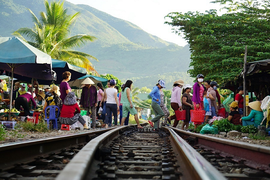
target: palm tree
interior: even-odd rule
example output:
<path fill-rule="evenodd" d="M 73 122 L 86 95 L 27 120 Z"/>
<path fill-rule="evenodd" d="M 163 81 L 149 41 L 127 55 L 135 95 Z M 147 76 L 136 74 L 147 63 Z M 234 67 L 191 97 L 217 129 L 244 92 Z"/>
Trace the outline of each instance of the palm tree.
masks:
<path fill-rule="evenodd" d="M 132 95 L 132 101 L 133 101 L 135 106 L 138 107 L 145 108 L 149 108 L 151 104 L 147 103 L 146 101 L 142 101 L 138 96 L 139 92 L 140 94 L 140 89 L 136 87 L 134 89 L 133 87 L 131 91 Z"/>
<path fill-rule="evenodd" d="M 78 17 L 79 12 L 72 15 L 67 15 L 67 9 L 64 8 L 64 2 L 52 2 L 50 3 L 46 0 L 45 1 L 46 12 L 41 12 L 40 14 L 41 18 L 39 20 L 36 15 L 29 9 L 30 13 L 31 13 L 34 24 L 34 28 L 20 28 L 12 34 L 21 38 L 26 41 L 30 44 L 44 52 L 50 55 L 52 58 L 66 61 L 72 64 L 85 68 L 90 71 L 94 71 L 96 72 L 88 58 L 92 59 L 97 60 L 96 58 L 86 53 L 78 51 L 72 50 L 72 48 L 80 46 L 86 42 L 95 40 L 96 38 L 92 36 L 84 34 L 79 34 L 68 38 L 70 31 L 71 24 L 72 26 Z M 24 34 L 29 40 L 28 42 L 23 36 Z"/>

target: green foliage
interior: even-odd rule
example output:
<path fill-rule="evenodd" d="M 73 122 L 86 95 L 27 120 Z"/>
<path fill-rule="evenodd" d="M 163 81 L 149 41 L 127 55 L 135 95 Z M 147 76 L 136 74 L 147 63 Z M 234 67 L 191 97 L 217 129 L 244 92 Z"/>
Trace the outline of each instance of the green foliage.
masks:
<path fill-rule="evenodd" d="M 197 126 L 197 128 L 195 130 L 196 133 L 198 133 L 202 130 L 201 129 L 207 124 L 205 123 L 202 124 Z"/>
<path fill-rule="evenodd" d="M 218 129 L 220 132 L 228 132 L 232 130 L 234 125 L 227 120 L 229 119 L 223 119 L 219 120 L 217 122 L 217 120 L 213 122 L 213 126 L 214 124 Z"/>
<path fill-rule="evenodd" d="M 247 126 L 242 126 L 241 131 L 243 133 L 257 133 L 258 129 L 253 125 L 249 125 Z"/>
<path fill-rule="evenodd" d="M 119 79 L 115 76 L 111 74 L 108 74 L 104 75 L 100 75 L 100 77 L 110 80 L 112 79 L 116 80 L 116 85 L 118 88 L 119 92 L 121 92 L 121 85 L 123 84 L 120 79 Z"/>
<path fill-rule="evenodd" d="M 190 46 L 191 56 L 191 61 L 190 66 L 192 67 L 189 71 L 192 77 L 196 77 L 196 75 L 200 73 L 204 74 L 207 79 L 215 80 L 221 84 L 229 80 L 234 80 L 235 77 L 239 75 L 243 67 L 243 62 L 245 47 L 246 45 L 248 50 L 247 62 L 255 61 L 269 58 L 270 53 L 269 24 L 269 13 L 270 15 L 269 1 L 262 1 L 264 4 L 256 4 L 255 1 L 246 1 L 246 4 L 242 1 L 216 0 L 217 3 L 231 2 L 236 8 L 230 7 L 227 9 L 231 12 L 222 15 L 218 15 L 216 10 L 210 10 L 205 13 L 194 12 L 180 13 L 174 12 L 167 15 L 168 20 L 166 23 L 174 27 L 174 32 L 182 35 L 188 42 Z M 249 2 L 255 2 L 250 4 Z"/>
<path fill-rule="evenodd" d="M 270 138 L 268 137 L 257 134 L 249 134 L 249 136 L 247 136 L 251 139 L 260 140 L 270 140 Z"/>
<path fill-rule="evenodd" d="M 21 122 L 16 124 L 17 128 L 27 132 L 47 132 L 50 130 L 47 128 L 47 124 L 43 121 L 42 121 L 37 124 L 35 124 L 31 122 L 27 121 L 28 122 Z"/>
<path fill-rule="evenodd" d="M 1 123 L 0 126 L 0 141 L 6 140 L 5 139 L 7 135 L 7 132 L 3 125 Z"/>
<path fill-rule="evenodd" d="M 72 15 L 67 15 L 67 10 L 64 6 L 64 2 L 58 2 L 54 1 L 50 3 L 46 0 L 44 0 L 46 12 L 40 12 L 40 19 L 29 9 L 35 27 L 31 28 L 25 27 L 26 28 L 21 28 L 14 32 L 14 35 L 19 37 L 23 39 L 33 46 L 48 54 L 53 58 L 66 61 L 70 63 L 94 71 L 92 65 L 88 59 L 89 58 L 97 60 L 96 58 L 86 53 L 76 51 L 72 49 L 80 46 L 86 42 L 95 40 L 95 37 L 89 35 L 83 34 L 75 35 L 71 37 L 67 37 L 69 36 L 71 26 L 73 25 L 79 14 L 78 12 Z M 24 37 L 25 37 L 31 40 L 27 41 Z"/>
<path fill-rule="evenodd" d="M 232 123 L 232 130 L 237 130 L 235 131 L 241 132 L 242 125 L 233 125 Z"/>
<path fill-rule="evenodd" d="M 193 123 L 189 123 L 189 125 L 188 130 L 192 132 L 194 131 L 194 124 Z"/>

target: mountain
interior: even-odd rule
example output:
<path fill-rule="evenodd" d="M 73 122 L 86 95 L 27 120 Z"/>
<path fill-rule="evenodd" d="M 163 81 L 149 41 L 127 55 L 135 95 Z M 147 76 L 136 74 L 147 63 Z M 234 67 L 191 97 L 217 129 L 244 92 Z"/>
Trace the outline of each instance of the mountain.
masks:
<path fill-rule="evenodd" d="M 157 82 L 158 78 L 163 78 L 167 83 L 171 83 L 175 80 L 182 78 L 186 79 L 191 83 L 191 79 L 186 72 L 189 68 L 190 58 L 189 46 L 181 47 L 172 43 L 163 40 L 142 30 L 140 27 L 132 23 L 112 16 L 108 14 L 86 5 L 75 5 L 66 1 L 64 6 L 68 9 L 68 13 L 80 12 L 80 16 L 74 25 L 71 30 L 71 35 L 78 34 L 88 34 L 96 37 L 98 39 L 94 42 L 88 43 L 77 49 L 95 56 L 99 61 L 90 60 L 100 74 L 108 73 L 116 76 L 122 80 L 133 78 L 136 82 L 135 86 L 142 87 L 142 86 L 151 87 Z M 45 11 L 44 0 L 0 0 L 0 36 L 11 36 L 12 32 L 22 27 L 33 27 L 32 20 L 28 8 L 32 10 L 39 18 L 40 11 Z M 175 79 L 171 78 L 167 79 L 167 77 L 175 77 Z M 179 73 L 184 77 L 179 77 Z M 146 76 L 150 79 L 145 80 Z"/>

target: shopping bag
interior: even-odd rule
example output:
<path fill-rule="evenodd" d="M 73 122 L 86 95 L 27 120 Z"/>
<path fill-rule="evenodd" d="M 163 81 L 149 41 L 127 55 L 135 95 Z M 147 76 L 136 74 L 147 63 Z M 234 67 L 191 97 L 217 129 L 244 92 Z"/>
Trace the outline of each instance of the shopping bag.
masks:
<path fill-rule="evenodd" d="M 204 110 L 190 110 L 191 120 L 193 122 L 199 123 L 204 122 L 205 112 Z"/>
<path fill-rule="evenodd" d="M 218 109 L 218 116 L 220 116 L 224 118 L 226 117 L 226 112 L 225 108 L 222 108 Z"/>
<path fill-rule="evenodd" d="M 103 110 L 103 108 L 101 107 L 99 107 L 98 114 L 101 114 Z"/>
<path fill-rule="evenodd" d="M 177 120 L 185 120 L 186 118 L 186 110 L 181 110 L 183 111 L 177 110 L 175 111 L 176 119 Z"/>

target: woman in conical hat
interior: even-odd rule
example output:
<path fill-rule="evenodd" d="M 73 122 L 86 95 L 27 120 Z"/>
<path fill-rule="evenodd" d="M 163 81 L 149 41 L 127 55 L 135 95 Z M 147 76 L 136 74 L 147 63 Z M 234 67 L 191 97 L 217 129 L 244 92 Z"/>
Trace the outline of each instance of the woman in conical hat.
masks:
<path fill-rule="evenodd" d="M 261 121 L 262 121 L 264 116 L 263 115 L 262 108 L 261 110 L 261 105 L 260 101 L 256 101 L 249 103 L 248 107 L 249 106 L 252 109 L 249 115 L 245 117 L 242 117 L 240 121 L 242 121 L 242 125 L 245 126 L 250 125 L 254 125 L 256 128 L 259 124 L 260 126 Z"/>

